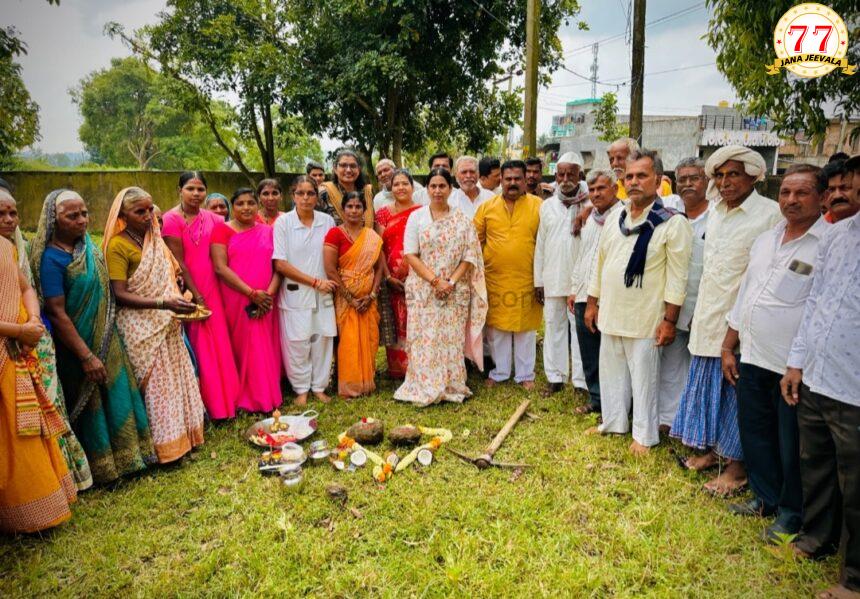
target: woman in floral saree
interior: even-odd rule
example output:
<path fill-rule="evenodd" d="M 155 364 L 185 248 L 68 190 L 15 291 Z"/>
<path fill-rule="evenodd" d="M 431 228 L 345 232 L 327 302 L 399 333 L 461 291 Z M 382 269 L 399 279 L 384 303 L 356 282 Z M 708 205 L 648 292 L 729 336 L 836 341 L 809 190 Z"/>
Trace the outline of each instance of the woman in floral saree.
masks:
<path fill-rule="evenodd" d="M 197 306 L 182 299 L 176 281 L 177 264 L 161 238 L 157 221 L 153 216 L 153 202 L 149 194 L 141 188 L 131 187 L 120 191 L 114 199 L 105 228 L 103 243 L 112 288 L 118 305 L 117 324 L 122 336 L 146 405 L 155 450 L 159 463 L 173 462 L 203 443 L 204 408 L 192 362 L 184 343 L 181 324 L 173 317 L 173 313 L 185 314 L 194 312 Z"/>
<path fill-rule="evenodd" d="M 425 406 L 443 401 L 460 402 L 472 394 L 467 386 L 464 357 L 471 359 L 479 368 L 483 365 L 482 332 L 488 306 L 481 249 L 473 223 L 462 211 L 450 208 L 447 201 L 452 188 L 452 177 L 446 169 L 433 169 L 430 174 L 427 186 L 430 204 L 412 213 L 407 225 L 403 250 L 411 269 L 405 285 L 409 316 L 407 331 L 409 363 L 405 381 L 395 393 L 393 398 Z"/>
<path fill-rule="evenodd" d="M 44 301 L 56 345 L 58 373 L 68 405 L 69 420 L 86 453 L 95 483 L 108 483 L 125 474 L 141 470 L 155 459 L 146 410 L 115 321 L 115 305 L 110 293 L 108 272 L 101 252 L 95 245 L 87 232 L 88 214 L 84 201 L 77 193 L 67 190 L 57 190 L 47 195 L 31 250 L 31 264 L 37 291 Z"/>
<path fill-rule="evenodd" d="M 70 426 L 66 412 L 65 401 L 56 371 L 56 358 L 53 340 L 49 333 L 41 336 L 35 348 L 36 355 L 41 366 L 42 384 L 49 401 L 56 407 L 66 425 L 66 432 L 56 439 L 78 491 L 82 491 L 90 487 L 93 481 L 86 455 Z M 19 219 L 16 200 L 6 192 L 0 189 L 0 235 L 15 244 L 19 268 L 32 288 L 34 282 L 29 262 L 28 249 L 19 225 Z"/>
<path fill-rule="evenodd" d="M 384 259 L 382 255 L 382 239 L 372 229 L 365 226 L 366 199 L 359 192 L 351 192 L 345 196 L 343 205 L 344 223 L 330 230 L 325 239 L 324 256 L 326 276 L 338 284 L 335 307 L 339 339 L 337 351 L 338 394 L 347 398 L 358 397 L 375 391 L 375 359 L 379 343 L 378 316 L 376 299 L 384 268 Z"/>
<path fill-rule="evenodd" d="M 55 404 L 50 401 L 42 385 L 42 374 L 34 349 L 41 337 L 48 333 L 40 320 L 38 299 L 18 265 L 15 246 L 0 236 L 0 533 L 35 532 L 58 525 L 71 517 L 69 504 L 75 501 L 77 492 L 57 440 L 68 428 Z"/>
<path fill-rule="evenodd" d="M 393 175 L 391 184 L 394 203 L 379 210 L 376 215 L 377 232 L 381 235 L 386 263 L 386 281 L 388 285 L 387 293 L 382 295 L 389 301 L 393 317 L 396 341 L 386 347 L 388 367 L 388 373 L 391 378 L 404 378 L 407 370 L 408 358 L 405 346 L 407 330 L 407 305 L 404 287 L 404 283 L 409 272 L 409 265 L 404 259 L 403 247 L 406 225 L 410 215 L 421 207 L 412 201 L 414 185 L 411 175 L 406 170 L 398 170 Z"/>

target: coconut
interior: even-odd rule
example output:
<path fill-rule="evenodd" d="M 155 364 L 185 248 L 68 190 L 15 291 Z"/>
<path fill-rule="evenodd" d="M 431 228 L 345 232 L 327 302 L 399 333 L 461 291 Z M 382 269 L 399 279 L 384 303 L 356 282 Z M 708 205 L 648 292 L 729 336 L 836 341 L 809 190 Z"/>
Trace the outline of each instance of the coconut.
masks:
<path fill-rule="evenodd" d="M 396 446 L 414 446 L 420 441 L 421 433 L 417 427 L 411 426 L 398 426 L 391 430 L 388 435 L 392 444 Z"/>
<path fill-rule="evenodd" d="M 362 445 L 376 445 L 383 441 L 384 433 L 384 428 L 381 421 L 367 419 L 363 419 L 352 426 L 347 430 L 347 435 Z"/>

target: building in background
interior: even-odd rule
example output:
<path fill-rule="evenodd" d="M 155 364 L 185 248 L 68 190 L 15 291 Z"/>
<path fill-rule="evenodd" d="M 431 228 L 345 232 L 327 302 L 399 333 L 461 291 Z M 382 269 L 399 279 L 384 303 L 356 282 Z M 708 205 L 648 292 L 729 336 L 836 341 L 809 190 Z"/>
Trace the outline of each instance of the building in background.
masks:
<path fill-rule="evenodd" d="M 643 146 L 658 152 L 667 170 L 673 170 L 678 161 L 689 156 L 697 156 L 706 159 L 721 146 L 732 145 L 744 145 L 762 154 L 771 173 L 775 173 L 782 140 L 773 132 L 771 124 L 766 118 L 744 115 L 726 103 L 716 106 L 702 105 L 699 116 L 647 115 L 643 117 Z M 606 152 L 609 142 L 599 141 L 600 132 L 595 129 L 593 112 L 600 103 L 600 99 L 590 98 L 567 102 L 565 114 L 554 116 L 547 142 L 543 147 L 545 157 L 553 173 L 555 161 L 559 155 L 569 151 L 577 151 L 583 158 L 585 169 L 609 167 Z M 619 123 L 628 123 L 628 115 L 619 115 Z"/>
<path fill-rule="evenodd" d="M 842 151 L 850 156 L 860 153 L 860 118 L 830 118 L 824 137 L 818 138 L 810 138 L 801 132 L 783 142 L 778 161 L 778 169 L 782 171 L 795 163 L 808 163 L 823 166 L 833 154 Z"/>

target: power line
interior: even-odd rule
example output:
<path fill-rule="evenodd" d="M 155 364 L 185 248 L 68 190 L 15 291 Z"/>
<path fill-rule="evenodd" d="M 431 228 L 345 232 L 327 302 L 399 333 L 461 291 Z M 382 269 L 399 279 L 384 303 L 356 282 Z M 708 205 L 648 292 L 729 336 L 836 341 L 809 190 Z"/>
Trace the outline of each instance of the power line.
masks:
<path fill-rule="evenodd" d="M 698 11 L 706 6 L 702 3 L 697 3 L 680 10 L 679 10 L 646 23 L 646 28 L 655 25 L 683 17 Z M 596 43 L 602 44 L 619 40 L 627 36 L 627 31 L 599 40 Z M 565 57 L 588 50 L 592 47 L 592 43 L 575 48 L 563 54 Z M 625 11 L 628 21 L 629 17 Z"/>
<path fill-rule="evenodd" d="M 716 64 L 715 62 L 698 64 L 657 71 L 644 73 L 644 77 L 664 74 L 668 73 L 712 66 Z M 623 86 L 631 81 L 631 77 L 622 77 L 618 78 L 612 78 L 605 81 L 598 81 L 598 84 L 610 87 L 616 87 Z M 574 83 L 572 84 L 562 84 L 550 86 L 546 89 L 554 89 L 566 87 L 573 87 L 587 84 L 585 83 Z M 573 71 L 565 67 L 561 68 L 585 80 L 590 83 L 591 79 Z"/>

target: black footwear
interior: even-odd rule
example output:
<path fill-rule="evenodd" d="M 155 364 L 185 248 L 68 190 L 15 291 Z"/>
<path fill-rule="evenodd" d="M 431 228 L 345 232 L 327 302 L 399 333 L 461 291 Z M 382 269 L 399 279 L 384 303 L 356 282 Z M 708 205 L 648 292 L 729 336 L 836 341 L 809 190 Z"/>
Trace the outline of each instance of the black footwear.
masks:
<path fill-rule="evenodd" d="M 756 517 L 767 517 L 772 515 L 777 511 L 773 508 L 768 508 L 757 498 L 753 498 L 748 501 L 743 503 L 737 503 L 729 504 L 728 511 L 734 515 Z"/>
<path fill-rule="evenodd" d="M 799 531 L 799 527 L 791 526 L 787 526 L 778 520 L 773 523 L 764 529 L 762 535 L 762 539 L 767 542 L 773 544 L 781 544 L 784 540 L 786 536 L 796 535 Z"/>
<path fill-rule="evenodd" d="M 544 389 L 543 395 L 546 397 L 556 394 L 564 389 L 564 383 L 549 383 L 545 390 Z"/>

